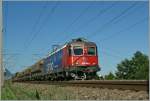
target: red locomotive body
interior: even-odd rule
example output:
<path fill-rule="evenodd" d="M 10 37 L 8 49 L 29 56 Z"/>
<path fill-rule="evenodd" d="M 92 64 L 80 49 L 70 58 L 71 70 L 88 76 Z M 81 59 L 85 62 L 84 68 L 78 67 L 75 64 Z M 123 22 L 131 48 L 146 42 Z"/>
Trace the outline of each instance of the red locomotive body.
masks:
<path fill-rule="evenodd" d="M 94 65 L 96 69 L 98 66 L 98 59 L 97 48 L 95 44 L 93 42 L 92 44 L 80 42 L 75 42 L 74 44 L 73 42 L 69 48 L 69 52 L 70 50 L 68 57 L 67 65 L 71 68 L 86 67 L 84 68 L 90 67 L 94 67 Z"/>
<path fill-rule="evenodd" d="M 98 57 L 97 48 L 96 44 L 92 42 L 86 41 L 79 39 L 75 39 L 77 40 L 74 40 L 68 43 L 63 49 L 63 63 L 62 61 L 63 65 L 64 71 L 69 71 L 69 73 L 73 73 L 75 75 L 77 74 L 79 78 L 79 74 L 81 76 L 86 75 L 91 73 L 95 73 L 99 70 L 100 70 L 98 62 Z"/>

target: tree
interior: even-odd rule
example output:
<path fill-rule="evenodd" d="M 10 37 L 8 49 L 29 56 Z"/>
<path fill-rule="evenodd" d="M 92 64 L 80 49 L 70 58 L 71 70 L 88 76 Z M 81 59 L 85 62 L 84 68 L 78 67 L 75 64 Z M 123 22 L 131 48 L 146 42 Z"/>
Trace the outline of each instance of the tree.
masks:
<path fill-rule="evenodd" d="M 131 60 L 126 59 L 121 62 L 121 63 L 117 65 L 117 70 L 115 74 L 116 74 L 116 78 L 119 79 L 147 79 L 148 81 L 149 77 L 149 63 L 148 56 L 145 55 L 138 51 L 137 51 L 131 59 Z"/>
<path fill-rule="evenodd" d="M 108 80 L 114 80 L 115 78 L 114 74 L 110 72 L 108 75 L 105 75 L 105 79 Z"/>

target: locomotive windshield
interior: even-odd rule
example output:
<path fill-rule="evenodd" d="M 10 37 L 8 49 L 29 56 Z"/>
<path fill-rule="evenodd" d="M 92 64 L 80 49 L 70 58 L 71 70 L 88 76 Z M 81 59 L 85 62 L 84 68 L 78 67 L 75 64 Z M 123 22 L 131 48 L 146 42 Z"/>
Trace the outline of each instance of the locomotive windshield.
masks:
<path fill-rule="evenodd" d="M 73 51 L 74 51 L 74 55 L 82 55 L 83 53 L 83 48 L 79 46 L 74 46 Z"/>
<path fill-rule="evenodd" d="M 88 47 L 88 55 L 95 55 L 96 54 L 95 47 Z"/>

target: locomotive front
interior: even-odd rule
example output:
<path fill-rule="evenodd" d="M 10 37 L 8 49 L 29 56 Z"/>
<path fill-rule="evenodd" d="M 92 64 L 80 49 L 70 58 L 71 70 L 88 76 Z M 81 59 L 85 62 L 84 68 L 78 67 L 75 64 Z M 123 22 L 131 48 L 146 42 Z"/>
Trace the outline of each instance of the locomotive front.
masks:
<path fill-rule="evenodd" d="M 96 72 L 100 70 L 98 62 L 98 56 L 97 47 L 95 43 L 93 42 L 86 41 L 82 40 L 76 40 L 72 41 L 69 45 L 69 67 L 75 70 L 76 74 L 78 74 L 78 76 L 83 74 L 87 76 L 96 75 Z"/>

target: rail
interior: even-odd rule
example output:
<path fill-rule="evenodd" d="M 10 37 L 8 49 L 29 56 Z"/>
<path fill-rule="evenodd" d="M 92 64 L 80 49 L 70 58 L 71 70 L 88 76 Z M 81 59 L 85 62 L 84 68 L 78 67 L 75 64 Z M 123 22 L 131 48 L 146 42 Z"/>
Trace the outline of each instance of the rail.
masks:
<path fill-rule="evenodd" d="M 26 83 L 41 84 L 57 85 L 62 86 L 78 86 L 87 87 L 102 88 L 116 89 L 129 90 L 134 90 L 138 91 L 141 90 L 145 91 L 149 91 L 149 81 L 145 80 L 87 80 L 83 81 L 23 81 Z"/>

